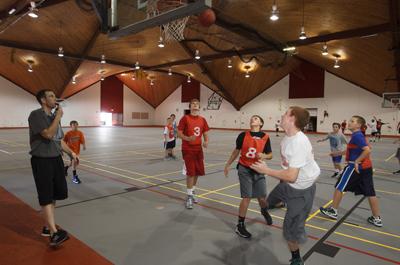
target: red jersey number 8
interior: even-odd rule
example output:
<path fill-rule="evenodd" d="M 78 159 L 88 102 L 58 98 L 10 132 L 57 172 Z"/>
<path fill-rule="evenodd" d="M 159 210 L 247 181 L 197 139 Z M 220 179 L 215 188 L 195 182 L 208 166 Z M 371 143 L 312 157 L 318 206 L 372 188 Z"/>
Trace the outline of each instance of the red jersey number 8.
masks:
<path fill-rule="evenodd" d="M 256 156 L 257 151 L 256 148 L 252 147 L 251 146 L 248 150 L 248 151 L 245 156 L 248 158 L 254 159 Z"/>
<path fill-rule="evenodd" d="M 196 137 L 200 136 L 201 130 L 200 132 L 200 127 L 195 127 L 194 130 L 194 134 Z"/>

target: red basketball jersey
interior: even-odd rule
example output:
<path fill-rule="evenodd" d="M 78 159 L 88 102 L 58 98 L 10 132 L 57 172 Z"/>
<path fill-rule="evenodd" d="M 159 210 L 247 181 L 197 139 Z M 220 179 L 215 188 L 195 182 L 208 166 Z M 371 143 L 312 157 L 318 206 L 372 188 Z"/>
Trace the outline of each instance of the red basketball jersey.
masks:
<path fill-rule="evenodd" d="M 180 120 L 178 127 L 178 130 L 182 131 L 184 135 L 189 136 L 195 135 L 196 139 L 193 141 L 186 141 L 182 139 L 182 150 L 197 150 L 201 149 L 202 139 L 202 137 L 203 133 L 208 131 L 209 129 L 208 125 L 205 119 L 200 116 L 186 115 Z"/>
<path fill-rule="evenodd" d="M 259 153 L 263 153 L 266 142 L 267 143 L 269 136 L 270 135 L 266 134 L 262 138 L 256 137 L 252 137 L 250 133 L 250 131 L 247 131 L 243 140 L 239 162 L 242 166 L 249 167 L 258 160 L 257 155 Z"/>

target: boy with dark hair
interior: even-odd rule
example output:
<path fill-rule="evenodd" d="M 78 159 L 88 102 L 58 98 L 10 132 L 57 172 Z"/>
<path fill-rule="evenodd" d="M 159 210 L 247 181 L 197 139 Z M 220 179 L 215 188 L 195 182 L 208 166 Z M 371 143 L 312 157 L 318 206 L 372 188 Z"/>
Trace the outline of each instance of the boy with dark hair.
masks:
<path fill-rule="evenodd" d="M 184 116 L 180 121 L 178 127 L 178 136 L 182 141 L 182 155 L 184 162 L 184 170 L 186 175 L 187 197 L 185 205 L 187 209 L 193 209 L 193 203 L 197 203 L 197 199 L 195 195 L 195 188 L 197 183 L 198 177 L 205 175 L 204 164 L 204 156 L 202 147 L 206 148 L 208 147 L 209 139 L 208 135 L 209 127 L 207 121 L 203 117 L 199 115 L 200 111 L 200 103 L 198 99 L 192 99 L 189 104 L 190 114 Z M 202 138 L 204 138 L 204 142 L 202 142 Z"/>
<path fill-rule="evenodd" d="M 340 124 L 338 123 L 333 123 L 332 126 L 333 131 L 327 135 L 328 136 L 322 139 L 316 141 L 318 142 L 322 142 L 328 140 L 329 140 L 330 144 L 331 153 L 329 154 L 332 158 L 332 161 L 335 169 L 335 173 L 331 176 L 332 178 L 338 176 L 342 170 L 341 165 L 342 156 L 343 150 L 343 145 L 347 144 L 347 142 L 343 134 L 339 132 L 340 128 Z"/>
<path fill-rule="evenodd" d="M 266 199 L 266 183 L 265 176 L 256 172 L 249 167 L 258 160 L 272 159 L 272 153 L 269 135 L 261 131 L 261 129 L 264 123 L 263 119 L 257 115 L 253 115 L 250 120 L 250 131 L 240 133 L 236 140 L 236 147 L 233 151 L 225 166 L 224 171 L 225 176 L 228 177 L 228 173 L 231 165 L 240 154 L 240 158 L 237 166 L 239 178 L 241 195 L 242 199 L 239 208 L 238 223 L 235 231 L 240 237 L 249 238 L 252 236 L 247 230 L 245 226 L 245 219 L 249 204 L 252 198 L 257 198 L 261 209 L 261 213 L 264 217 L 267 224 L 272 225 L 272 219 L 267 210 L 268 210 Z"/>
<path fill-rule="evenodd" d="M 83 150 L 86 150 L 85 138 L 83 132 L 77 129 L 79 125 L 77 121 L 74 120 L 70 122 L 70 124 L 71 130 L 66 133 L 64 137 L 64 141 L 67 143 L 68 147 L 72 150 L 78 155 L 80 154 L 80 148 L 81 144 L 83 146 Z M 73 167 L 73 175 L 72 182 L 76 184 L 80 184 L 82 182 L 81 181 L 78 176 L 77 171 L 77 167 L 79 163 L 79 160 L 75 160 L 70 157 L 71 159 L 71 164 L 69 165 Z M 68 174 L 68 168 L 69 166 L 65 166 L 65 176 L 69 175 Z"/>
<path fill-rule="evenodd" d="M 325 208 L 321 207 L 320 209 L 321 213 L 335 220 L 338 218 L 337 214 L 337 210 L 343 196 L 343 192 L 349 191 L 359 195 L 361 194 L 367 197 L 371 208 L 372 214 L 367 220 L 370 223 L 378 227 L 382 227 L 382 220 L 380 216 L 378 200 L 376 196 L 373 181 L 373 174 L 372 163 L 369 157 L 371 150 L 361 130 L 366 124 L 364 117 L 354 115 L 350 120 L 348 126 L 349 130 L 353 132 L 351 138 L 347 146 L 346 155 L 346 160 L 348 164 L 343 171 L 335 186 L 332 206 Z"/>
<path fill-rule="evenodd" d="M 287 209 L 283 225 L 283 234 L 287 242 L 292 255 L 291 265 L 305 265 L 300 255 L 300 248 L 299 244 L 306 241 L 305 222 L 312 208 L 313 201 L 315 196 L 316 187 L 315 183 L 320 173 L 320 169 L 315 162 L 311 144 L 307 136 L 301 130 L 309 123 L 309 113 L 306 109 L 299 107 L 290 107 L 281 118 L 281 126 L 285 132 L 285 136 L 281 143 L 282 170 L 270 169 L 265 162 L 259 161 L 253 164 L 251 168 L 260 173 L 279 179 L 281 182 L 272 190 L 267 199 L 267 205 L 276 205 L 281 202 L 286 202 Z"/>
<path fill-rule="evenodd" d="M 62 156 L 63 151 L 70 155 L 75 161 L 78 157 L 67 145 L 63 140 L 63 132 L 60 123 L 63 112 L 62 108 L 56 104 L 56 97 L 53 91 L 45 89 L 38 92 L 36 98 L 42 107 L 31 112 L 28 119 L 29 125 L 30 150 L 32 171 L 38 195 L 38 198 L 46 223 L 42 230 L 42 236 L 50 236 L 50 246 L 58 246 L 69 238 L 68 233 L 61 229 L 56 227 L 55 216 L 55 206 L 56 200 L 65 200 L 68 196 L 68 188 L 63 172 L 64 166 Z"/>

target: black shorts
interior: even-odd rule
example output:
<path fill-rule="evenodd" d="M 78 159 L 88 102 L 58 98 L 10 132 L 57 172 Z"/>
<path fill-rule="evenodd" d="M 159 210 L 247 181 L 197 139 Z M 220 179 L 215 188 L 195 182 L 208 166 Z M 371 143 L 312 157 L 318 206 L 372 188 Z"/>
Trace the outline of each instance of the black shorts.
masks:
<path fill-rule="evenodd" d="M 166 147 L 166 149 L 171 149 L 175 148 L 176 144 L 176 140 L 174 139 L 173 141 L 167 142 Z"/>
<path fill-rule="evenodd" d="M 48 158 L 34 157 L 34 155 L 31 159 L 32 170 L 37 191 L 38 195 L 39 203 L 42 206 L 44 206 L 52 203 L 56 200 L 62 200 L 68 198 L 68 192 L 67 183 L 64 174 L 64 165 L 63 160 L 61 156 L 52 158 Z"/>
<path fill-rule="evenodd" d="M 365 196 L 370 197 L 376 196 L 373 181 L 373 169 L 371 168 L 364 169 L 360 169 L 360 173 L 357 173 L 354 168 L 354 164 L 348 164 L 343 170 L 341 175 L 336 184 L 335 183 L 335 188 L 340 191 L 343 192 L 347 191 L 355 193 L 356 196 L 361 194 Z"/>
<path fill-rule="evenodd" d="M 372 137 L 373 136 L 376 136 L 378 132 L 371 132 Z"/>

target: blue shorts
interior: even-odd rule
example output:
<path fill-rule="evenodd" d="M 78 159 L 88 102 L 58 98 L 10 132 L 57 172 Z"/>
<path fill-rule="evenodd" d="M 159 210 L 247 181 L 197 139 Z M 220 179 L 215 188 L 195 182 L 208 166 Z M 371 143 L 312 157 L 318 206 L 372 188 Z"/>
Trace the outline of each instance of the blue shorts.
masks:
<path fill-rule="evenodd" d="M 347 191 L 352 192 L 356 195 L 361 194 L 368 197 L 377 195 L 375 193 L 373 181 L 373 172 L 372 168 L 361 169 L 359 165 L 360 173 L 357 173 L 354 168 L 354 164 L 348 164 L 344 169 L 340 177 L 334 187 L 341 192 Z"/>
<path fill-rule="evenodd" d="M 342 159 L 342 155 L 338 156 L 332 156 L 332 162 L 336 164 L 340 164 Z"/>

